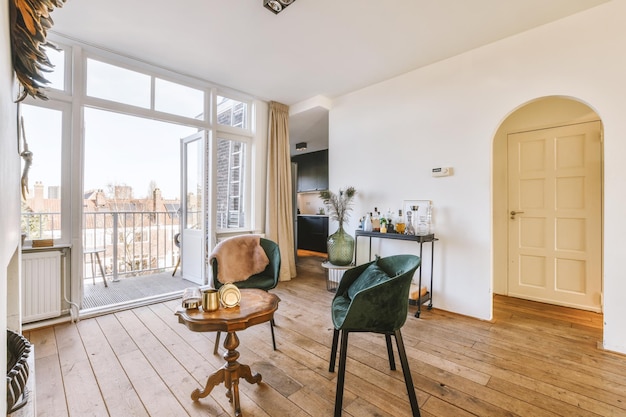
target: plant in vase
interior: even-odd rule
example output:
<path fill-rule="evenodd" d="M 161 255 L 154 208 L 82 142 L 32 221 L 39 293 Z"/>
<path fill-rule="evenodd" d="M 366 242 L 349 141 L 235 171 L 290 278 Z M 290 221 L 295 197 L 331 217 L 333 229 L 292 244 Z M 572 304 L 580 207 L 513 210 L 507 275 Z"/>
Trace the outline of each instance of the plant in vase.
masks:
<path fill-rule="evenodd" d="M 328 237 L 327 243 L 328 261 L 332 264 L 340 266 L 345 266 L 352 263 L 354 248 L 354 238 L 344 230 L 343 225 L 345 221 L 349 218 L 349 213 L 352 209 L 351 205 L 353 201 L 356 191 L 354 187 L 350 186 L 336 194 L 331 191 L 321 191 L 319 195 L 323 202 L 328 206 L 329 218 L 338 222 L 339 226 L 337 231 Z"/>

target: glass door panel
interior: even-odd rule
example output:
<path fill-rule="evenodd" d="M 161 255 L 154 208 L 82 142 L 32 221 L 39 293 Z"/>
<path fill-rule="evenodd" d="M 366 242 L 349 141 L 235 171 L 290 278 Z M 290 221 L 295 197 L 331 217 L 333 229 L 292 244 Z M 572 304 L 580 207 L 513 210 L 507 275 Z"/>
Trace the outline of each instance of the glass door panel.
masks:
<path fill-rule="evenodd" d="M 181 273 L 184 278 L 202 286 L 207 283 L 205 271 L 206 267 L 205 259 L 206 249 L 206 213 L 205 209 L 206 193 L 205 165 L 206 161 L 207 137 L 206 132 L 200 132 L 186 138 L 181 139 L 181 163 L 182 195 L 181 195 L 183 222 L 181 245 Z"/>

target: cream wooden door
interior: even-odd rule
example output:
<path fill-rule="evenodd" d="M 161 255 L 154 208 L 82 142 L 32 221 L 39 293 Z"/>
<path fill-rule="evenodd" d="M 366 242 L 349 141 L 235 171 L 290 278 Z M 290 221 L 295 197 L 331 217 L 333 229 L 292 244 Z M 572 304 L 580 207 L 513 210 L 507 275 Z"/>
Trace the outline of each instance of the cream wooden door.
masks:
<path fill-rule="evenodd" d="M 584 123 L 508 135 L 509 209 L 509 249 L 508 292 L 510 296 L 601 312 L 602 274 L 602 255 L 601 122 Z"/>

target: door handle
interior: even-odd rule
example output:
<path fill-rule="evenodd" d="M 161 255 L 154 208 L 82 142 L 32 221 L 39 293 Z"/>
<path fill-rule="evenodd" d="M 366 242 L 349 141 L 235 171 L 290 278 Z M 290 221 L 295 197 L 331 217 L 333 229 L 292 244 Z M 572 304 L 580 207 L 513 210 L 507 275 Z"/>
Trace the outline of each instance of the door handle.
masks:
<path fill-rule="evenodd" d="M 518 211 L 512 210 L 510 213 L 511 217 L 509 218 L 514 219 L 515 219 L 515 215 L 517 214 L 521 214 L 525 212 L 521 211 Z"/>

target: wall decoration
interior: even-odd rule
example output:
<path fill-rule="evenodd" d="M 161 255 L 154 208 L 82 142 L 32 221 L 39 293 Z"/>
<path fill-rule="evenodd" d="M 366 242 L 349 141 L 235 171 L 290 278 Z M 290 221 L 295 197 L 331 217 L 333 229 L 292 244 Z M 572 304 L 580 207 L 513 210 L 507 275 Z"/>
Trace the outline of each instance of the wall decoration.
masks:
<path fill-rule="evenodd" d="M 29 149 L 28 143 L 26 137 L 23 117 L 20 117 L 18 129 L 19 129 L 18 136 L 18 141 L 22 144 L 21 149 L 20 155 L 24 161 L 24 165 L 22 174 L 21 179 L 21 187 L 22 197 L 25 202 L 28 196 L 29 189 L 28 178 L 29 171 L 32 164 L 33 158 L 33 153 Z"/>
<path fill-rule="evenodd" d="M 47 97 L 42 90 L 49 83 L 42 73 L 52 71 L 53 67 L 45 51 L 45 47 L 57 48 L 47 40 L 47 30 L 52 27 L 53 21 L 50 15 L 55 7 L 61 7 L 66 0 L 9 0 L 12 63 L 18 80 L 23 90 L 15 101 L 19 102 L 23 100 L 29 95 L 47 101 Z"/>

